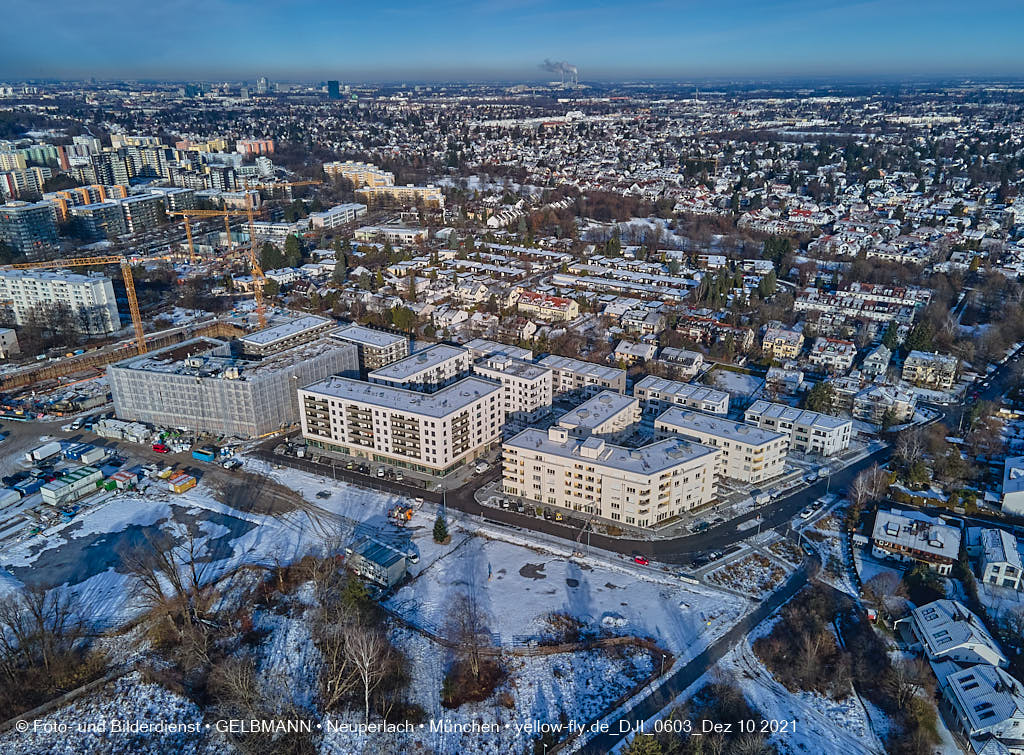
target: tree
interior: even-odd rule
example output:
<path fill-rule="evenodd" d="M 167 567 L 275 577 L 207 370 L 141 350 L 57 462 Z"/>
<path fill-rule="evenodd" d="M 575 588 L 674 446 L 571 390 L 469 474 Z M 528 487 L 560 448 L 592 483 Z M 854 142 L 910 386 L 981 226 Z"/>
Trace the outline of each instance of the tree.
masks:
<path fill-rule="evenodd" d="M 411 270 L 408 275 L 407 290 L 407 299 L 412 302 L 415 302 L 417 297 L 416 280 L 416 274 Z"/>
<path fill-rule="evenodd" d="M 804 401 L 805 408 L 815 411 L 826 413 L 832 410 L 834 402 L 834 389 L 830 382 L 820 381 L 808 393 Z"/>
<path fill-rule="evenodd" d="M 371 693 L 377 688 L 390 672 L 394 654 L 394 650 L 380 628 L 352 621 L 344 627 L 343 633 L 344 653 L 363 689 L 364 709 L 364 723 L 368 724 Z"/>
<path fill-rule="evenodd" d="M 888 325 L 882 339 L 882 344 L 886 346 L 890 351 L 894 352 L 899 345 L 898 336 L 898 328 L 895 321 L 891 321 Z"/>
<path fill-rule="evenodd" d="M 266 279 L 263 285 L 263 295 L 269 297 L 278 295 L 280 292 L 280 285 L 275 279 Z"/>
<path fill-rule="evenodd" d="M 296 267 L 300 265 L 303 255 L 302 246 L 298 237 L 293 234 L 289 234 L 285 240 L 284 255 L 284 265 L 287 267 Z"/>
<path fill-rule="evenodd" d="M 337 283 L 344 282 L 347 278 L 348 272 L 346 258 L 343 253 L 339 253 L 336 260 L 332 276 L 333 281 Z"/>
<path fill-rule="evenodd" d="M 449 538 L 449 534 L 445 519 L 442 511 L 438 511 L 438 512 L 433 529 L 433 537 L 435 542 L 440 543 L 446 542 Z"/>
<path fill-rule="evenodd" d="M 260 267 L 265 271 L 278 269 L 284 266 L 284 257 L 278 247 L 267 240 L 263 245 L 260 252 Z"/>

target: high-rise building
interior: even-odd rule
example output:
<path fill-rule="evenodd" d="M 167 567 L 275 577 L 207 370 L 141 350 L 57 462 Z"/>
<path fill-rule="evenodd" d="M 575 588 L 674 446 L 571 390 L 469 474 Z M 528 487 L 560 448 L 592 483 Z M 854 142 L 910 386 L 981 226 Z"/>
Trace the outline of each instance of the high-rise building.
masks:
<path fill-rule="evenodd" d="M 9 198 L 21 196 L 25 194 L 34 194 L 39 195 L 43 192 L 45 181 L 51 177 L 52 173 L 50 168 L 31 167 L 24 170 L 16 170 L 0 173 L 0 193 Z"/>
<path fill-rule="evenodd" d="M 268 93 L 270 85 L 268 79 L 265 77 L 260 77 L 257 79 L 256 90 L 256 94 L 264 94 Z"/>
<path fill-rule="evenodd" d="M 0 205 L 0 240 L 18 252 L 29 256 L 56 243 L 57 239 L 57 229 L 53 210 L 49 202 L 26 203 L 21 200 Z"/>
<path fill-rule="evenodd" d="M 118 202 L 112 201 L 106 201 L 69 208 L 69 215 L 76 220 L 81 237 L 94 241 L 112 238 L 128 233 L 124 212 Z"/>
<path fill-rule="evenodd" d="M 0 300 L 8 301 L 17 324 L 24 324 L 35 307 L 54 307 L 65 304 L 79 320 L 83 330 L 91 334 L 103 334 L 115 331 L 121 327 L 112 283 L 106 276 L 96 273 L 86 275 L 60 271 L 22 270 L 0 270 Z"/>
<path fill-rule="evenodd" d="M 333 99 L 335 100 L 340 99 L 340 83 L 336 80 L 331 80 L 327 82 L 327 90 L 329 99 Z"/>

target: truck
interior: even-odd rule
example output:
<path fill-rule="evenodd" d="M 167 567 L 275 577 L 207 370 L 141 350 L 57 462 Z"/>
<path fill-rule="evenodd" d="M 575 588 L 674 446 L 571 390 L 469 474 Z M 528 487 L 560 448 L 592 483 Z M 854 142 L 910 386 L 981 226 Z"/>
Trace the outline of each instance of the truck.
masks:
<path fill-rule="evenodd" d="M 201 447 L 193 449 L 192 456 L 195 459 L 203 461 L 211 462 L 215 461 L 218 452 L 214 449 L 209 447 Z"/>
<path fill-rule="evenodd" d="M 30 451 L 26 455 L 26 460 L 31 463 L 40 461 L 51 458 L 61 453 L 61 444 L 55 440 L 44 444 Z"/>

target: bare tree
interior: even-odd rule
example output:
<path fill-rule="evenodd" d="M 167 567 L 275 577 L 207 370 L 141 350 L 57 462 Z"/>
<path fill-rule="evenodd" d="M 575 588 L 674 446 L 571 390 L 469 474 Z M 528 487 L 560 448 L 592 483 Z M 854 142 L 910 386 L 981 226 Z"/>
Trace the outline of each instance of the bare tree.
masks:
<path fill-rule="evenodd" d="M 369 723 L 370 695 L 380 684 L 389 672 L 389 658 L 393 651 L 381 628 L 351 622 L 343 630 L 344 653 L 362 687 L 364 700 L 364 723 Z"/>
<path fill-rule="evenodd" d="M 885 680 L 885 685 L 892 695 L 898 709 L 903 710 L 907 708 L 913 698 L 923 691 L 927 691 L 932 684 L 933 677 L 929 666 L 921 657 L 911 659 L 902 659 L 891 665 L 890 671 Z"/>
<path fill-rule="evenodd" d="M 9 595 L 0 600 L 0 668 L 9 679 L 15 679 L 15 669 L 38 667 L 50 673 L 57 657 L 71 651 L 84 632 L 84 627 L 71 595 L 66 589 L 35 585 Z"/>
<path fill-rule="evenodd" d="M 490 634 L 486 624 L 486 613 L 478 601 L 475 590 L 470 589 L 459 594 L 453 602 L 450 617 L 450 639 L 458 645 L 458 650 L 468 664 L 473 677 L 479 679 L 482 653 L 489 643 Z"/>

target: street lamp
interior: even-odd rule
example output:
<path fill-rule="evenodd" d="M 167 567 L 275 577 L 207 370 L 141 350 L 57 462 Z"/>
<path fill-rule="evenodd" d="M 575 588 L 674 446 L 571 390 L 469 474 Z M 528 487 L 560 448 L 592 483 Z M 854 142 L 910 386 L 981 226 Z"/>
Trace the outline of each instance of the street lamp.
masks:
<path fill-rule="evenodd" d="M 666 658 L 666 654 L 662 654 L 661 659 L 661 675 L 665 674 L 664 673 L 664 666 Z"/>

